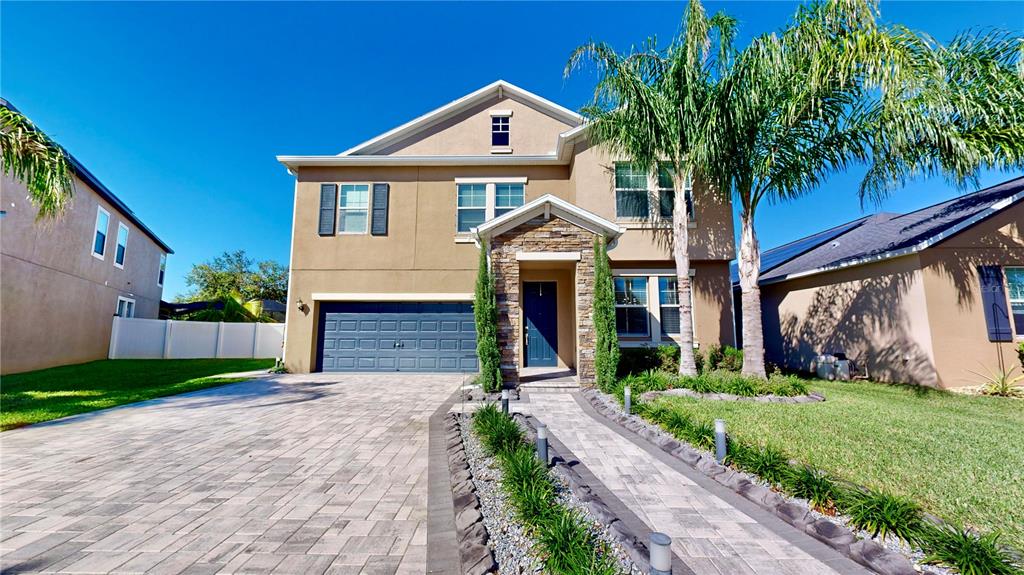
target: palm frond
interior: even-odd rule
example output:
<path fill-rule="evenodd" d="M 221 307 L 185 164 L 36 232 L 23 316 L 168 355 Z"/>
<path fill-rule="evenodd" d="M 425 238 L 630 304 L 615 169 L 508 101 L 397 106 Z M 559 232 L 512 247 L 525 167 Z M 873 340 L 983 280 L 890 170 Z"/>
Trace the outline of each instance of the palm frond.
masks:
<path fill-rule="evenodd" d="M 37 219 L 53 218 L 62 214 L 73 196 L 74 184 L 70 162 L 64 150 L 33 125 L 24 115 L 6 106 L 0 105 L 0 157 L 4 173 L 22 182 L 28 190 L 30 200 L 37 209 Z"/>

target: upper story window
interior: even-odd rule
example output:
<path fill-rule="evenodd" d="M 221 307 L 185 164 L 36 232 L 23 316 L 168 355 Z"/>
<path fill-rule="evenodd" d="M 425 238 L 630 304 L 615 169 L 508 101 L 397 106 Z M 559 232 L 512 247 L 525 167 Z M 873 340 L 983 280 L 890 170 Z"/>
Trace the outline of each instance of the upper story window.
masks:
<path fill-rule="evenodd" d="M 338 233 L 345 234 L 365 234 L 367 230 L 369 203 L 369 184 L 342 184 L 340 188 L 339 201 L 339 214 Z"/>
<path fill-rule="evenodd" d="M 614 281 L 617 334 L 625 336 L 648 336 L 647 283 L 647 277 L 615 277 Z"/>
<path fill-rule="evenodd" d="M 1004 268 L 1008 291 L 1011 313 L 1017 338 L 1024 338 L 1024 267 L 1009 267 Z"/>
<path fill-rule="evenodd" d="M 501 178 L 494 182 L 476 178 L 457 179 L 457 232 L 462 233 L 470 232 L 473 228 L 489 220 L 507 213 L 525 204 L 525 178 Z"/>
<path fill-rule="evenodd" d="M 491 146 L 497 148 L 504 148 L 510 146 L 510 115 L 492 115 L 491 138 Z"/>
<path fill-rule="evenodd" d="M 629 163 L 621 162 L 615 164 L 616 217 L 620 219 L 635 220 L 657 219 L 668 220 L 672 219 L 675 197 L 674 181 L 671 168 L 666 165 L 660 166 L 656 178 L 652 178 L 643 170 Z M 687 177 L 684 195 L 691 221 L 695 220 L 693 209 L 691 180 Z"/>
<path fill-rule="evenodd" d="M 123 269 L 126 255 L 126 250 L 129 231 L 128 227 L 119 221 L 114 265 Z"/>
<path fill-rule="evenodd" d="M 158 274 L 157 283 L 158 286 L 162 287 L 164 283 L 166 268 L 167 254 L 161 254 L 160 258 Z"/>
<path fill-rule="evenodd" d="M 109 223 L 109 212 L 98 206 L 95 228 L 92 250 L 93 256 L 104 260 L 105 252 L 105 246 Z"/>

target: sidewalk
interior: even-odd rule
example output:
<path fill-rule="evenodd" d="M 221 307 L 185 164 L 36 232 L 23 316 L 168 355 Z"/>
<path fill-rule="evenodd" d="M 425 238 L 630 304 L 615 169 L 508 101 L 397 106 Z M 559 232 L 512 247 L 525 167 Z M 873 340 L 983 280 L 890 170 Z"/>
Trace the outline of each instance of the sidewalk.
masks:
<path fill-rule="evenodd" d="M 529 403 L 521 402 L 522 411 L 531 413 L 547 425 L 552 435 L 562 442 L 619 500 L 653 530 L 664 532 L 673 538 L 673 550 L 697 575 L 792 574 L 806 575 L 868 572 L 853 562 L 677 461 L 623 429 L 624 435 L 613 429 L 576 394 L 539 393 L 530 395 Z"/>

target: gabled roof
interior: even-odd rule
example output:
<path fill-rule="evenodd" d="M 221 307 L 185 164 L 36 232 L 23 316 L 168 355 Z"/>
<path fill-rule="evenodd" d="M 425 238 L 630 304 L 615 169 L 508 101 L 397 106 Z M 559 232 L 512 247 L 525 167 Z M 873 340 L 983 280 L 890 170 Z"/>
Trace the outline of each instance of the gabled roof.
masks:
<path fill-rule="evenodd" d="M 498 80 L 415 119 L 343 152 L 338 156 L 370 155 L 398 141 L 405 139 L 425 130 L 483 101 L 506 94 L 529 103 L 535 107 L 564 122 L 575 127 L 582 123 L 583 118 L 575 112 L 503 80 Z"/>
<path fill-rule="evenodd" d="M 612 222 L 551 194 L 546 194 L 530 202 L 503 215 L 486 222 L 472 230 L 474 237 L 478 240 L 489 238 L 514 228 L 540 215 L 555 216 L 596 234 L 601 234 L 610 239 L 616 238 L 624 231 L 618 225 Z"/>
<path fill-rule="evenodd" d="M 581 115 L 542 97 L 503 80 L 498 80 L 413 120 L 336 155 L 278 155 L 277 159 L 291 170 L 300 166 L 327 166 L 408 165 L 563 165 L 569 163 L 568 144 L 578 137 L 585 134 L 587 127 Z M 573 127 L 559 135 L 553 145 L 553 153 L 543 155 L 497 156 L 493 155 L 465 156 L 432 156 L 382 155 L 377 153 L 397 142 L 409 138 L 442 122 L 481 102 L 505 94 L 520 100 Z"/>
<path fill-rule="evenodd" d="M 979 191 L 904 214 L 882 213 L 871 215 L 766 251 L 762 255 L 760 284 L 768 284 L 843 268 L 870 263 L 921 251 L 970 228 L 1001 211 L 1024 200 L 1024 175 Z M 738 280 L 733 263 L 733 283 Z"/>
<path fill-rule="evenodd" d="M 151 231 L 134 213 L 131 209 L 91 173 L 88 169 L 64 148 L 60 146 L 68 159 L 74 174 L 108 202 L 125 217 L 134 224 L 168 254 L 174 254 L 173 250 Z M 7 108 L 15 112 L 21 113 L 15 106 L 5 99 L 0 98 L 0 107 Z"/>

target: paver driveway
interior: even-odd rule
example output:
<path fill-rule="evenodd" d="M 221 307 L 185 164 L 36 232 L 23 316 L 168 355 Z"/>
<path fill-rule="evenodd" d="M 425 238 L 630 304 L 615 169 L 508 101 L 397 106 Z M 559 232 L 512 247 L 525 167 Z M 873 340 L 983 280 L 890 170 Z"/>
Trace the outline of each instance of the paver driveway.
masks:
<path fill-rule="evenodd" d="M 108 572 L 201 573 L 230 572 L 339 573 L 425 573 L 426 567 L 428 417 L 459 387 L 460 375 L 312 375 L 277 376 L 80 416 L 0 434 L 2 566 L 5 572 L 27 571 L 85 573 Z"/>

